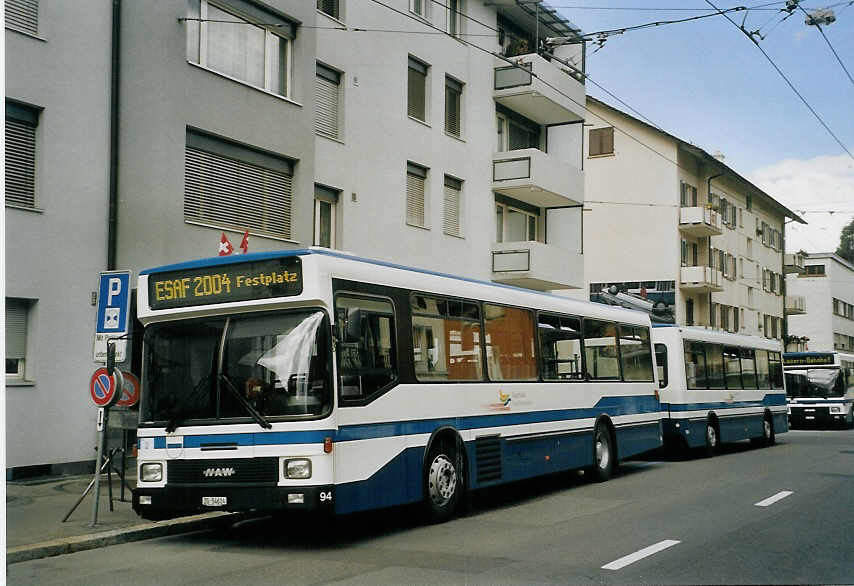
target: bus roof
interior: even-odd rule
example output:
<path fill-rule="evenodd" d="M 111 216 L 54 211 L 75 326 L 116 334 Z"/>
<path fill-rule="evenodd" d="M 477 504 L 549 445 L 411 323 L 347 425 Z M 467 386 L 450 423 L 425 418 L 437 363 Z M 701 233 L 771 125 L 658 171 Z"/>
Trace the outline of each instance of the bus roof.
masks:
<path fill-rule="evenodd" d="M 646 313 L 557 295 L 550 293 L 457 275 L 413 267 L 376 259 L 367 258 L 344 252 L 317 247 L 306 249 L 297 249 L 261 252 L 247 254 L 205 258 L 141 270 L 139 276 L 152 275 L 167 272 L 218 266 L 299 256 L 317 256 L 392 269 L 402 270 L 414 274 L 420 274 L 454 280 L 469 284 L 492 288 L 496 291 L 501 290 L 542 297 L 544 301 L 550 300 L 595 307 L 598 313 L 608 314 L 615 320 L 620 316 L 637 323 L 640 316 L 648 318 Z"/>

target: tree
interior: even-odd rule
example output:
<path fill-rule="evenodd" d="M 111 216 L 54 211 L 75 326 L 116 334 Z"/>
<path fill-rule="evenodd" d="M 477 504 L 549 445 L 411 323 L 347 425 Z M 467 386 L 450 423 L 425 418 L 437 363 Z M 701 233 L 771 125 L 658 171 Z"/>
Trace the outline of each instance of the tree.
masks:
<path fill-rule="evenodd" d="M 841 232 L 839 245 L 836 251 L 836 254 L 854 264 L 854 218 L 842 230 Z"/>

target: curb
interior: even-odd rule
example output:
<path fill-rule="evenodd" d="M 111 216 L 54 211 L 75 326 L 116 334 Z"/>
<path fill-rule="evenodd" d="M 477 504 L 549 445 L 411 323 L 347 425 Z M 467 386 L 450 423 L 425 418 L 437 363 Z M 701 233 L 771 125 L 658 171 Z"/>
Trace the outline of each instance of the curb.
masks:
<path fill-rule="evenodd" d="M 10 548 L 6 551 L 6 565 L 43 558 L 147 539 L 196 531 L 234 523 L 243 518 L 246 514 L 222 512 L 213 512 L 204 514 L 155 522 L 149 522 L 125 528 L 86 535 L 58 539 Z"/>

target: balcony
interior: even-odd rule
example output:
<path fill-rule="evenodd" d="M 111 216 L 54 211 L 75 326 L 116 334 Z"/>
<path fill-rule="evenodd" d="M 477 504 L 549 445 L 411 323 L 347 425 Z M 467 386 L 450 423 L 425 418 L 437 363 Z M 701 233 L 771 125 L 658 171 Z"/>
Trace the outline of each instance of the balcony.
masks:
<path fill-rule="evenodd" d="M 496 58 L 494 80 L 494 98 L 497 102 L 542 125 L 548 125 L 583 120 L 585 116 L 584 106 L 586 101 L 584 85 L 577 81 L 556 62 L 551 62 L 536 54 L 527 54 L 511 58 L 519 67 L 508 64 L 506 60 Z"/>
<path fill-rule="evenodd" d="M 583 203 L 583 172 L 573 166 L 537 149 L 530 148 L 493 154 L 493 191 L 531 204 L 538 207 L 554 207 L 570 205 L 579 205 Z"/>
<path fill-rule="evenodd" d="M 584 287 L 583 270 L 583 254 L 566 250 L 556 246 L 533 241 L 531 242 L 516 242 L 494 243 L 492 247 L 492 281 L 537 290 L 577 289 Z"/>
<path fill-rule="evenodd" d="M 683 289 L 695 292 L 718 292 L 723 291 L 723 277 L 721 271 L 716 269 L 704 266 L 689 266 L 680 268 L 680 285 Z"/>
<path fill-rule="evenodd" d="M 679 229 L 683 234 L 695 237 L 704 237 L 720 235 L 722 234 L 721 218 L 718 212 L 705 207 L 684 207 L 680 209 L 680 220 Z"/>
<path fill-rule="evenodd" d="M 806 271 L 804 263 L 805 257 L 799 253 L 792 254 L 784 254 L 783 271 L 785 273 L 790 273 L 805 274 Z"/>
<path fill-rule="evenodd" d="M 801 315 L 806 313 L 806 308 L 805 297 L 800 295 L 786 295 L 785 300 L 785 311 L 787 315 Z"/>

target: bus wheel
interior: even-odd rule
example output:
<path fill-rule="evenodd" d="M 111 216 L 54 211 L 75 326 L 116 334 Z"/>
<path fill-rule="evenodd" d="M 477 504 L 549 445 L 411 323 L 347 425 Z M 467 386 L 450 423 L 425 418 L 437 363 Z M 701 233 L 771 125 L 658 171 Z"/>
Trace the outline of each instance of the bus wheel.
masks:
<path fill-rule="evenodd" d="M 593 449 L 594 455 L 593 478 L 595 482 L 603 482 L 609 480 L 613 474 L 615 465 L 615 456 L 610 433 L 606 425 L 601 424 L 597 424 L 594 434 Z"/>
<path fill-rule="evenodd" d="M 719 449 L 719 440 L 720 442 L 719 433 L 717 427 L 712 420 L 707 421 L 705 436 L 705 456 L 710 457 L 716 455 Z"/>
<path fill-rule="evenodd" d="M 462 490 L 462 470 L 458 470 L 458 460 L 454 451 L 445 447 L 440 443 L 437 447 L 433 448 L 427 460 L 425 502 L 429 520 L 434 523 L 443 522 L 452 516 L 459 501 Z"/>
<path fill-rule="evenodd" d="M 775 433 L 772 416 L 767 414 L 766 414 L 763 421 L 763 441 L 764 445 L 769 446 L 774 444 L 776 440 Z"/>

